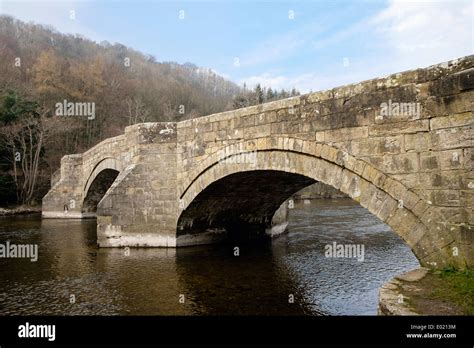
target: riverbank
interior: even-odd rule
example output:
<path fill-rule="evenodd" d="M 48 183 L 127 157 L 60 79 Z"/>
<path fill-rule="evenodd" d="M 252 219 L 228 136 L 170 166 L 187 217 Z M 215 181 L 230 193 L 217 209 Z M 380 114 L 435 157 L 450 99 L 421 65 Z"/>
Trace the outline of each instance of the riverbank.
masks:
<path fill-rule="evenodd" d="M 11 208 L 0 208 L 0 216 L 6 216 L 21 215 L 32 214 L 41 213 L 41 206 L 17 206 L 19 207 Z"/>
<path fill-rule="evenodd" d="M 425 268 L 420 268 L 399 275 L 383 285 L 380 290 L 378 315 L 474 315 L 474 270 L 458 270 L 450 268 L 442 270 L 432 270 Z"/>

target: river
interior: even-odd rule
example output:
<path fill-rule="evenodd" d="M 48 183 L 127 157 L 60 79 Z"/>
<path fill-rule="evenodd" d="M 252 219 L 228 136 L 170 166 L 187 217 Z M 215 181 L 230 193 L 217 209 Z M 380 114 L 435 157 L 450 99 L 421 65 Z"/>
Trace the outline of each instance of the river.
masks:
<path fill-rule="evenodd" d="M 132 248 L 128 252 L 123 249 L 100 249 L 96 247 L 96 220 L 42 220 L 37 215 L 0 218 L 0 243 L 38 244 L 39 257 L 35 263 L 28 259 L 0 258 L 0 315 L 373 315 L 377 313 L 378 291 L 382 284 L 397 274 L 418 267 L 419 263 L 410 249 L 390 228 L 350 199 L 298 201 L 290 212 L 288 233 L 272 240 L 247 242 L 239 245 L 239 256 L 235 256 L 235 244 L 198 246 L 176 249 Z M 364 245 L 364 261 L 353 258 L 329 258 L 325 256 L 325 245 L 340 244 L 353 244 Z"/>

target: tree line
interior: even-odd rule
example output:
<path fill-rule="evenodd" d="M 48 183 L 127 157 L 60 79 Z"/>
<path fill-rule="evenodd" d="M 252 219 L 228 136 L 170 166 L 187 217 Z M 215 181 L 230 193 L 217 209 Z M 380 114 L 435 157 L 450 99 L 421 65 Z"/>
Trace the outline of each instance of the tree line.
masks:
<path fill-rule="evenodd" d="M 263 87 L 259 84 L 256 85 L 254 89 L 248 89 L 244 83 L 243 89 L 233 98 L 233 108 L 240 108 L 264 103 L 295 96 L 301 94 L 294 87 L 290 92 L 283 89 L 279 90 L 281 91 L 274 90 L 270 87 Z"/>

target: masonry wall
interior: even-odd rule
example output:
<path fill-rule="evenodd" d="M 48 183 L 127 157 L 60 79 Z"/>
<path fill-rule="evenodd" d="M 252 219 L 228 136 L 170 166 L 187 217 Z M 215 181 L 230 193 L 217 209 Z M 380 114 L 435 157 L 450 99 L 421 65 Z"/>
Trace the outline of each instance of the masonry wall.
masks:
<path fill-rule="evenodd" d="M 178 213 L 178 199 L 176 191 L 176 168 L 177 164 L 176 153 L 176 125 L 163 123 L 146 123 L 127 128 L 126 133 L 128 141 L 136 146 L 135 153 L 130 165 L 123 170 L 99 204 L 97 212 L 98 230 L 98 245 L 104 247 L 137 246 L 151 246 L 172 247 L 176 246 L 176 232 Z"/>
<path fill-rule="evenodd" d="M 473 229 L 474 221 L 473 127 L 474 121 L 474 55 L 424 69 L 414 70 L 342 87 L 237 110 L 208 116 L 178 123 L 178 195 L 182 196 L 200 174 L 212 165 L 212 161 L 225 155 L 224 149 L 235 143 L 235 151 L 251 151 L 279 137 L 330 145 L 347 153 L 373 166 L 401 184 L 425 203 L 424 209 L 431 208 L 422 221 L 431 230 L 444 236 L 439 242 L 439 248 L 449 248 L 452 244 L 463 257 L 463 262 L 474 259 Z M 382 113 L 381 105 L 395 102 L 419 103 L 421 110 L 408 115 L 392 115 L 380 117 Z M 239 143 L 250 142 L 245 148 L 239 150 Z M 424 212 L 417 211 L 421 219 Z"/>
<path fill-rule="evenodd" d="M 473 147 L 474 55 L 463 59 L 427 68 L 392 75 L 383 79 L 378 79 L 256 106 L 199 118 L 178 123 L 178 151 L 179 177 L 185 179 L 192 169 L 196 167 L 207 157 L 228 145 L 249 139 L 257 142 L 261 139 L 274 136 L 289 136 L 300 139 L 330 144 L 372 164 L 401 182 L 428 201 L 440 207 L 472 207 L 473 202 L 472 191 L 468 184 L 474 185 L 471 171 L 473 167 Z M 420 103 L 422 108 L 420 115 L 377 117 L 381 110 L 380 105 L 389 101 Z M 472 223 L 474 216 L 465 210 Z"/>
<path fill-rule="evenodd" d="M 130 145 L 125 135 L 121 135 L 103 141 L 82 154 L 66 155 L 61 160 L 61 164 L 59 175 L 55 174 L 55 179 L 51 189 L 43 198 L 42 203 L 42 214 L 44 218 L 83 218 L 82 206 L 86 193 L 86 189 L 88 182 L 93 180 L 93 175 L 99 173 L 101 169 L 107 168 L 121 171 L 133 156 L 134 146 Z M 102 168 L 101 163 L 108 163 Z"/>

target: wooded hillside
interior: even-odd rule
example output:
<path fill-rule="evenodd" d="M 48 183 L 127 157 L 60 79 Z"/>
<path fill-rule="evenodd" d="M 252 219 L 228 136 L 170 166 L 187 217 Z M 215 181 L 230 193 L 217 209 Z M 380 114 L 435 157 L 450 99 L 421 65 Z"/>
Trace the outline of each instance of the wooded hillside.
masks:
<path fill-rule="evenodd" d="M 0 197 L 0 205 L 38 202 L 49 187 L 49 177 L 58 168 L 62 155 L 82 152 L 104 139 L 123 133 L 124 127 L 138 122 L 177 121 L 278 99 L 298 94 L 296 90 L 278 92 L 258 86 L 249 90 L 223 78 L 207 68 L 201 68 L 189 63 L 157 62 L 153 56 L 144 54 L 122 45 L 105 42 L 98 44 L 79 35 L 64 35 L 47 26 L 23 22 L 8 16 L 0 16 Z M 94 103 L 94 117 L 59 117 L 57 111 L 57 104 L 65 101 L 73 103 Z"/>

